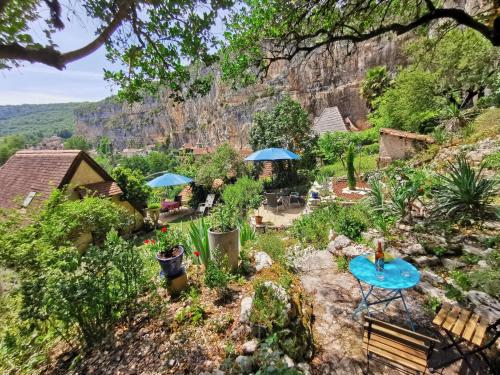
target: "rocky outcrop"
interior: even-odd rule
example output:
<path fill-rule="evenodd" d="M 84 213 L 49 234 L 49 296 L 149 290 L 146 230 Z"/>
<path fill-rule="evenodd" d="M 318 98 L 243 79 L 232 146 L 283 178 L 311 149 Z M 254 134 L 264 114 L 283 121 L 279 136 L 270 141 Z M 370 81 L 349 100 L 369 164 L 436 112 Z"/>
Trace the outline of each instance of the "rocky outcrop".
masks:
<path fill-rule="evenodd" d="M 305 58 L 297 58 L 291 62 L 276 62 L 271 66 L 268 76 L 263 82 L 235 91 L 222 82 L 217 71 L 214 72 L 215 80 L 210 92 L 207 96 L 188 100 L 182 103 L 174 103 L 165 92 L 157 98 L 146 98 L 143 103 L 130 105 L 117 102 L 109 99 L 77 111 L 77 133 L 93 139 L 106 135 L 111 139 L 116 149 L 138 147 L 157 142 L 169 141 L 173 146 L 178 147 L 185 143 L 215 145 L 228 141 L 237 147 L 246 146 L 254 112 L 272 107 L 281 96 L 287 93 L 300 102 L 310 114 L 311 120 L 326 107 L 337 106 L 344 118 L 348 116 L 354 124 L 361 127 L 365 125 L 367 109 L 359 93 L 360 83 L 367 69 L 379 65 L 386 65 L 391 69 L 404 62 L 400 50 L 402 39 L 384 39 L 372 39 L 360 45 L 355 49 L 340 46 L 326 50 L 318 51 Z"/>

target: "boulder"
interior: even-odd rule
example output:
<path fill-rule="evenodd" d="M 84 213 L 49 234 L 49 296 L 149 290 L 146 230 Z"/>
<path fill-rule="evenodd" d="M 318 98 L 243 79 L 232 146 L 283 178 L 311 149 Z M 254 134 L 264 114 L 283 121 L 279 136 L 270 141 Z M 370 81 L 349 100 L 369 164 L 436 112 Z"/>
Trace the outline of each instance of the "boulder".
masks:
<path fill-rule="evenodd" d="M 259 272 L 264 269 L 268 268 L 272 266 L 273 262 L 270 256 L 265 252 L 257 252 L 255 255 L 255 267 L 257 272 Z"/>
<path fill-rule="evenodd" d="M 299 369 L 305 375 L 310 375 L 310 366 L 309 364 L 305 362 L 301 362 L 296 365 L 297 369 Z"/>
<path fill-rule="evenodd" d="M 489 265 L 487 261 L 485 260 L 480 260 L 477 264 L 479 268 L 484 269 L 490 268 L 489 267 Z"/>
<path fill-rule="evenodd" d="M 234 366 L 236 371 L 239 371 L 236 373 L 245 374 L 249 374 L 252 372 L 253 368 L 253 361 L 251 357 L 240 355 L 235 359 Z"/>
<path fill-rule="evenodd" d="M 484 292 L 475 290 L 467 292 L 467 297 L 471 303 L 475 305 L 474 312 L 488 319 L 492 323 L 497 320 L 500 316 L 500 303 L 498 300 Z"/>
<path fill-rule="evenodd" d="M 370 249 L 362 245 L 358 244 L 354 244 L 349 246 L 348 246 L 340 250 L 340 254 L 342 254 L 348 257 L 352 258 L 360 255 L 365 254 L 371 251 Z"/>
<path fill-rule="evenodd" d="M 484 249 L 476 245 L 468 243 L 464 243 L 462 248 L 465 253 L 474 255 L 482 257 L 484 257 L 486 254 Z"/>
<path fill-rule="evenodd" d="M 288 368 L 292 368 L 296 365 L 295 364 L 292 358 L 291 358 L 287 355 L 284 356 L 284 361 L 286 364 Z"/>
<path fill-rule="evenodd" d="M 444 290 L 443 290 L 439 288 L 435 287 L 428 282 L 426 281 L 422 281 L 415 286 L 415 289 L 428 296 L 432 297 L 437 298 L 442 302 L 451 303 L 452 305 L 453 301 L 446 297 L 445 294 Z"/>
<path fill-rule="evenodd" d="M 242 298 L 241 305 L 240 316 L 239 320 L 241 323 L 245 323 L 249 322 L 250 314 L 252 306 L 253 300 L 253 298 L 249 296 Z"/>
<path fill-rule="evenodd" d="M 423 281 L 426 281 L 435 286 L 440 285 L 438 284 L 443 284 L 445 281 L 442 277 L 433 272 L 429 270 L 422 270 L 421 272 L 421 276 Z"/>
<path fill-rule="evenodd" d="M 436 256 L 420 256 L 416 258 L 415 257 L 414 261 L 417 265 L 421 267 L 430 266 L 436 265 L 440 263 L 440 261 L 438 257 Z"/>
<path fill-rule="evenodd" d="M 242 352 L 245 354 L 253 354 L 257 349 L 259 345 L 259 341 L 255 339 L 252 339 L 252 340 L 245 342 L 242 346 Z"/>
<path fill-rule="evenodd" d="M 462 268 L 466 266 L 466 264 L 456 259 L 450 258 L 442 258 L 441 261 L 444 267 L 449 270 L 454 270 L 460 268 Z"/>
<path fill-rule="evenodd" d="M 352 242 L 347 236 L 343 235 L 338 235 L 334 240 L 330 242 L 328 246 L 328 250 L 332 253 L 336 253 L 339 250 L 350 245 Z"/>
<path fill-rule="evenodd" d="M 404 246 L 400 249 L 402 253 L 412 256 L 421 255 L 425 255 L 426 253 L 425 249 L 424 248 L 421 244 L 417 243 L 413 244 L 409 244 L 408 246 Z"/>

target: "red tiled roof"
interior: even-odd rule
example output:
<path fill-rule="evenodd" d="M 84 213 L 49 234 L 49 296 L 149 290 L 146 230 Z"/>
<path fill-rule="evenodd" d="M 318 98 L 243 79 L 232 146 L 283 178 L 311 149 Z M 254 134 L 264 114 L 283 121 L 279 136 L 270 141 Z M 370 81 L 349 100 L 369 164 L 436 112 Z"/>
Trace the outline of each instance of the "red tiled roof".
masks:
<path fill-rule="evenodd" d="M 89 184 L 80 186 L 79 189 L 82 195 L 86 194 L 87 190 L 99 196 L 109 197 L 123 194 L 123 192 L 116 182 L 112 181 L 103 181 L 97 183 Z"/>
<path fill-rule="evenodd" d="M 77 150 L 35 150 L 27 151 L 25 150 L 16 152 L 0 169 L 0 207 L 5 208 L 12 208 L 18 206 L 18 202 L 23 200 L 31 192 L 37 192 L 35 199 L 46 199 L 54 188 L 58 188 L 62 186 L 66 175 L 76 161 L 81 151 Z"/>
<path fill-rule="evenodd" d="M 399 137 L 403 138 L 412 139 L 419 141 L 430 143 L 434 143 L 434 139 L 432 137 L 420 134 L 408 132 L 390 128 L 381 128 L 380 131 L 381 134 L 385 134 Z"/>

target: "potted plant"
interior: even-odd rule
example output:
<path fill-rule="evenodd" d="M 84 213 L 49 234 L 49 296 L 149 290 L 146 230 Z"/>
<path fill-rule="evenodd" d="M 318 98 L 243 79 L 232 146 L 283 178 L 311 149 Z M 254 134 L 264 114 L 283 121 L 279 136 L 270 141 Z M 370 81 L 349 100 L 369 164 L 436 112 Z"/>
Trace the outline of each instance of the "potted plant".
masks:
<path fill-rule="evenodd" d="M 177 277 L 183 272 L 182 265 L 185 239 L 183 234 L 179 229 L 163 227 L 161 230 L 157 231 L 155 239 L 148 239 L 144 241 L 147 246 L 149 246 L 155 255 L 165 276 L 170 279 Z"/>
<path fill-rule="evenodd" d="M 220 251 L 222 256 L 227 256 L 230 267 L 234 270 L 238 268 L 239 254 L 239 247 L 238 210 L 232 205 L 226 203 L 224 204 L 219 204 L 213 208 L 210 218 L 210 227 L 208 231 L 209 248 L 211 252 Z"/>
<path fill-rule="evenodd" d="M 260 194 L 254 194 L 249 200 L 249 208 L 256 210 L 257 210 L 255 215 L 254 216 L 256 225 L 262 225 L 263 218 L 259 213 L 260 206 L 263 200 L 263 196 Z"/>
<path fill-rule="evenodd" d="M 160 204 L 158 203 L 148 203 L 147 212 L 147 216 L 154 226 L 154 228 L 156 228 L 159 220 L 160 212 Z"/>

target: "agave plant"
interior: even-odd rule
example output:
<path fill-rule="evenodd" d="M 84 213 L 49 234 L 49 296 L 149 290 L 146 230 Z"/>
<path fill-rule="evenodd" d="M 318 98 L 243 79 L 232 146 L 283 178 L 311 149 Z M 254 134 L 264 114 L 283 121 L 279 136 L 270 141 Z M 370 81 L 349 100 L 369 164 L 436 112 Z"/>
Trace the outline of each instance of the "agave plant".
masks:
<path fill-rule="evenodd" d="M 482 217 L 491 208 L 490 204 L 497 191 L 498 183 L 497 181 L 484 177 L 482 173 L 483 167 L 478 170 L 474 169 L 471 164 L 467 161 L 464 155 L 460 155 L 455 158 L 455 163 L 450 163 L 447 175 L 439 175 L 437 184 L 433 189 L 435 207 L 433 211 L 434 215 L 443 215 L 449 218 L 454 218 L 463 220 Z"/>

